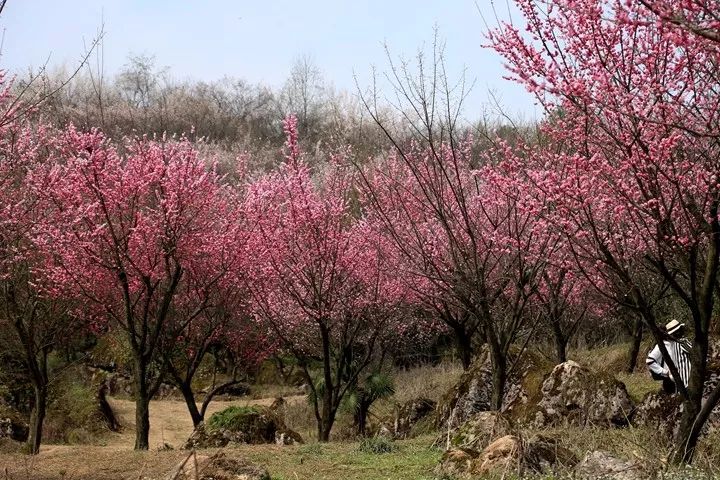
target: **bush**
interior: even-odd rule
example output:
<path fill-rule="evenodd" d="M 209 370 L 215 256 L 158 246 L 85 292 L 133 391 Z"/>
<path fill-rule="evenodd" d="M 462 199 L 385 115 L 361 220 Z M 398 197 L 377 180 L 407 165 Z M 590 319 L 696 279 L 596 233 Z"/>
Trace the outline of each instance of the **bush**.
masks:
<path fill-rule="evenodd" d="M 390 453 L 396 451 L 398 448 L 391 439 L 383 437 L 374 437 L 370 438 L 362 439 L 358 448 L 361 452 L 373 454 L 381 454 Z"/>
<path fill-rule="evenodd" d="M 97 437 L 109 431 L 101 412 L 96 396 L 96 391 L 89 385 L 78 381 L 79 375 L 75 372 L 70 372 L 59 379 L 58 383 L 54 385 L 46 419 L 44 425 L 44 440 L 51 442 L 59 442 L 71 444 L 85 444 L 94 443 Z"/>

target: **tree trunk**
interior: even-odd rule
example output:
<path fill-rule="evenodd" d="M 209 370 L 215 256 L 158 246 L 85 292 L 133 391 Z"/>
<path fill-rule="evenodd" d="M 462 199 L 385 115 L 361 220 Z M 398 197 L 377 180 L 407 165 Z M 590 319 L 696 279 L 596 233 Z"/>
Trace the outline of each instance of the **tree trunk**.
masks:
<path fill-rule="evenodd" d="M 363 438 L 366 434 L 367 426 L 367 418 L 369 413 L 370 403 L 361 399 L 359 402 L 355 415 L 355 421 L 358 435 L 363 436 Z"/>
<path fill-rule="evenodd" d="M 334 423 L 334 414 L 329 412 L 329 417 L 325 418 L 325 411 L 323 417 L 323 421 L 320 429 L 319 430 L 319 442 L 329 442 L 331 430 Z"/>
<path fill-rule="evenodd" d="M 150 427 L 149 414 L 149 404 L 150 398 L 148 390 L 147 377 L 146 375 L 147 367 L 142 360 L 136 361 L 135 376 L 135 396 L 136 410 L 135 414 L 136 420 L 136 427 L 135 450 L 149 450 L 149 431 Z"/>
<path fill-rule="evenodd" d="M 193 426 L 196 427 L 205 419 L 199 410 L 195 401 L 194 394 L 191 387 L 188 382 L 178 382 L 178 385 L 185 401 L 193 423 Z"/>
<path fill-rule="evenodd" d="M 31 413 L 29 435 L 27 443 L 28 453 L 34 455 L 39 453 L 42 436 L 43 424 L 46 413 L 47 405 L 47 385 L 34 385 L 34 405 Z"/>
<path fill-rule="evenodd" d="M 458 328 L 454 329 L 458 354 L 462 363 L 463 370 L 467 371 L 469 369 L 472 362 L 473 353 L 471 337 L 467 335 L 464 329 Z"/>
<path fill-rule="evenodd" d="M 628 373 L 633 373 L 635 370 L 637 365 L 637 361 L 643 337 L 643 324 L 642 319 L 638 317 L 635 323 L 633 333 L 633 341 L 630 349 L 629 356 Z"/>
<path fill-rule="evenodd" d="M 109 429 L 114 432 L 118 432 L 120 429 L 120 425 L 107 399 L 107 384 L 102 384 L 99 389 L 97 395 L 98 406 Z"/>
<path fill-rule="evenodd" d="M 323 358 L 324 388 L 322 398 L 322 406 L 321 421 L 318 427 L 318 441 L 323 442 L 328 442 L 333 424 L 336 410 L 333 400 L 334 386 L 332 376 L 332 371 L 330 347 L 330 332 L 326 325 L 322 324 L 320 326 L 323 348 Z"/>
<path fill-rule="evenodd" d="M 701 413 L 706 373 L 708 349 L 708 338 L 706 332 L 695 332 L 693 347 L 691 351 L 691 371 L 688 388 L 688 397 L 683 403 L 683 414 L 680 420 L 680 426 L 675 440 L 673 460 L 676 463 L 691 463 L 700 433 L 707 418 L 699 415 Z"/>
<path fill-rule="evenodd" d="M 551 322 L 555 347 L 556 359 L 559 363 L 563 363 L 567 361 L 567 347 L 568 339 L 564 334 L 560 322 L 559 318 L 553 318 Z"/>
<path fill-rule="evenodd" d="M 491 409 L 499 411 L 502 407 L 507 373 L 507 359 L 499 350 L 491 346 L 492 370 L 492 386 Z"/>

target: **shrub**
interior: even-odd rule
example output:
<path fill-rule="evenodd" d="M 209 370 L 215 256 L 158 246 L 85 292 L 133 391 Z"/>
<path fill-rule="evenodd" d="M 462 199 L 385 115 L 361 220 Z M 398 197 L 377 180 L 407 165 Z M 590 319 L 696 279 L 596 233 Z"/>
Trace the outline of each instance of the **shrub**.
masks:
<path fill-rule="evenodd" d="M 358 448 L 361 452 L 373 454 L 381 454 L 395 452 L 398 448 L 391 439 L 383 437 L 374 437 L 370 438 L 362 439 Z"/>

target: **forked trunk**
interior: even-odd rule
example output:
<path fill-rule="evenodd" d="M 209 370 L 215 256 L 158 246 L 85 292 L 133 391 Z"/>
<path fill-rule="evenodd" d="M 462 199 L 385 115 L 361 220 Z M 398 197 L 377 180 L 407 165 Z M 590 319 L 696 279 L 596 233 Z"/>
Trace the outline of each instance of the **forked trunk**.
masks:
<path fill-rule="evenodd" d="M 190 385 L 186 382 L 180 382 L 178 385 L 185 401 L 193 423 L 193 426 L 196 427 L 204 420 L 203 416 L 197 406 L 195 400 L 194 393 Z"/>

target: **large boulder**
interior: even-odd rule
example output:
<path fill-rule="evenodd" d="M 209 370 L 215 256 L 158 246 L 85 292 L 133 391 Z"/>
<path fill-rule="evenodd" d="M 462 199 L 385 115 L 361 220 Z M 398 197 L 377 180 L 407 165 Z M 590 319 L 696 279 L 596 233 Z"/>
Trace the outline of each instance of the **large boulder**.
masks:
<path fill-rule="evenodd" d="M 422 420 L 427 418 L 430 414 L 434 412 L 437 403 L 427 398 L 420 397 L 420 398 L 410 400 L 396 407 L 393 428 L 393 433 L 395 438 L 407 438 L 412 436 L 413 428 Z"/>
<path fill-rule="evenodd" d="M 437 428 L 442 431 L 453 430 L 464 423 L 479 412 L 491 410 L 492 384 L 492 363 L 486 347 L 480 352 L 471 366 L 461 377 L 459 381 L 445 394 L 437 405 L 435 421 Z M 503 400 L 502 412 L 510 415 L 522 410 L 533 401 L 533 391 L 537 389 L 537 384 L 549 369 L 547 361 L 529 351 L 524 351 L 518 356 L 516 352 L 509 355 L 508 364 L 512 366 L 506 382 Z"/>
<path fill-rule="evenodd" d="M 633 425 L 637 427 L 649 427 L 656 431 L 660 432 L 665 439 L 670 439 L 674 438 L 678 431 L 680 417 L 682 412 L 682 397 L 678 394 L 669 395 L 663 391 L 647 393 L 641 403 L 637 405 L 633 418 Z"/>
<path fill-rule="evenodd" d="M 455 448 L 445 451 L 435 472 L 444 477 L 449 477 L 453 478 L 457 477 L 468 476 L 472 469 L 474 461 L 478 458 L 479 452 L 467 449 Z"/>
<path fill-rule="evenodd" d="M 261 444 L 275 443 L 285 445 L 303 442 L 302 436 L 287 427 L 281 417 L 274 411 L 267 407 L 258 406 L 244 407 L 233 406 L 212 415 L 206 424 L 200 424 L 195 430 L 186 443 L 183 448 L 188 449 L 224 447 L 230 443 Z"/>
<path fill-rule="evenodd" d="M 208 430 L 203 422 L 196 426 L 191 435 L 183 446 L 183 448 L 188 450 L 210 448 L 220 448 L 226 446 L 231 442 L 235 441 L 235 436 L 230 432 L 226 430 Z"/>
<path fill-rule="evenodd" d="M 588 453 L 579 464 L 575 467 L 575 478 L 586 480 L 594 480 L 598 479 L 607 480 L 641 480 L 649 477 L 646 472 L 642 471 L 639 464 L 629 461 L 619 459 L 606 452 L 600 451 L 594 451 Z"/>
<path fill-rule="evenodd" d="M 572 466 L 576 464 L 577 460 L 573 453 L 560 445 L 557 440 L 546 436 L 536 435 L 527 440 L 511 435 L 507 435 L 497 439 L 491 443 L 481 452 L 466 448 L 454 448 L 446 451 L 437 470 L 439 474 L 470 478 L 485 478 L 490 475 L 511 472 L 521 476 L 527 472 L 544 474 L 552 472 L 559 466 Z"/>
<path fill-rule="evenodd" d="M 634 410 L 634 404 L 624 384 L 608 374 L 592 372 L 573 361 L 568 361 L 556 366 L 542 384 L 541 399 L 537 403 L 533 420 L 536 426 L 580 425 L 619 426 L 627 426 Z"/>
<path fill-rule="evenodd" d="M 512 433 L 511 425 L 506 416 L 498 412 L 489 411 L 487 412 L 480 412 L 476 414 L 451 434 L 446 432 L 441 434 L 439 440 L 435 443 L 447 449 L 451 448 L 455 449 L 459 448 L 477 451 L 481 451 L 491 443 L 495 439 Z"/>

